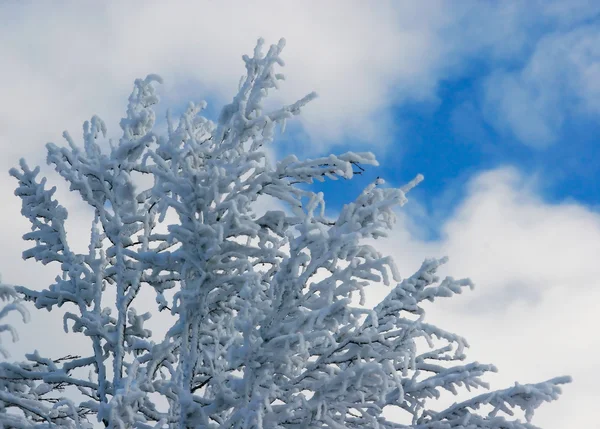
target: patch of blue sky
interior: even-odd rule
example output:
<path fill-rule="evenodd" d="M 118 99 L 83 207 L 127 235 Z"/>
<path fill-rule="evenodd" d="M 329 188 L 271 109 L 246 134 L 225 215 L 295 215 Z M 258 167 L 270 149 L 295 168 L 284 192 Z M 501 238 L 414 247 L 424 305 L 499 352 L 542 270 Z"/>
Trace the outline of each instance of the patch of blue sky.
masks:
<path fill-rule="evenodd" d="M 313 189 L 325 192 L 329 215 L 333 215 L 346 203 L 355 197 L 365 185 L 379 176 L 385 178 L 390 185 L 399 186 L 411 179 L 417 173 L 424 173 L 426 180 L 411 192 L 410 198 L 419 205 L 418 213 L 428 232 L 425 238 L 436 239 L 441 231 L 437 229 L 461 202 L 466 194 L 468 180 L 481 172 L 507 165 L 514 166 L 529 176 L 535 177 L 539 193 L 546 202 L 555 203 L 575 202 L 596 208 L 600 200 L 600 146 L 597 141 L 600 131 L 597 116 L 565 113 L 563 123 L 557 129 L 556 141 L 545 147 L 534 147 L 523 143 L 509 132 L 497 129 L 487 122 L 482 114 L 483 102 L 480 87 L 484 74 L 475 74 L 466 78 L 443 82 L 439 88 L 437 101 L 425 103 L 405 103 L 395 107 L 393 113 L 399 126 L 393 143 L 387 149 L 374 149 L 381 166 L 375 167 L 367 166 L 362 175 L 350 181 L 325 182 L 316 184 Z M 302 154 L 302 147 L 301 132 L 293 132 L 282 139 L 283 150 Z M 355 151 L 353 142 L 336 146 L 336 152 L 343 152 L 347 146 Z M 293 140 L 297 140 L 290 147 L 284 140 Z"/>

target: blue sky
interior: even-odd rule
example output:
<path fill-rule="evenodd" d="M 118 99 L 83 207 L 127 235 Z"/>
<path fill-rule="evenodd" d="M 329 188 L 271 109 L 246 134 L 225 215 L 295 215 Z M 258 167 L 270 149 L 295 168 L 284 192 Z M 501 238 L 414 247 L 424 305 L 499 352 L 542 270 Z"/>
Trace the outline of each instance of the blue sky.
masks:
<path fill-rule="evenodd" d="M 566 90 L 557 101 L 561 119 L 548 138 L 542 139 L 520 136 L 505 126 L 498 126 L 489 116 L 499 113 L 493 110 L 487 114 L 485 85 L 498 69 L 507 69 L 517 73 L 525 67 L 535 51 L 535 41 L 559 31 L 556 25 L 542 25 L 531 33 L 527 49 L 503 61 L 494 61 L 482 54 L 470 62 L 461 73 L 438 83 L 433 100 L 415 101 L 409 100 L 389 107 L 394 123 L 389 145 L 383 149 L 375 148 L 381 167 L 374 169 L 370 168 L 363 174 L 370 179 L 378 175 L 398 185 L 417 172 L 423 173 L 427 179 L 413 193 L 432 215 L 445 216 L 464 198 L 464 185 L 469 179 L 483 171 L 510 165 L 530 175 L 540 175 L 539 194 L 548 202 L 557 203 L 574 201 L 596 210 L 600 201 L 600 187 L 597 182 L 600 170 L 600 146 L 598 142 L 600 124 L 596 112 L 582 111 L 571 107 L 573 95 Z M 347 201 L 347 195 L 339 192 L 340 186 L 337 182 L 317 186 L 328 194 L 328 205 L 334 210 Z M 600 18 L 594 14 L 585 21 L 588 26 L 600 25 Z M 355 189 L 363 181 L 359 179 L 350 188 Z"/>
<path fill-rule="evenodd" d="M 409 203 L 399 210 L 396 228 L 376 246 L 394 257 L 403 277 L 412 274 L 424 258 L 450 256 L 446 274 L 471 277 L 478 286 L 475 291 L 430 309 L 433 321 L 465 336 L 472 343 L 471 358 L 496 364 L 501 372 L 491 380 L 494 388 L 571 373 L 575 380 L 560 401 L 540 409 L 537 424 L 548 429 L 589 426 L 598 399 L 596 362 L 599 349 L 597 303 L 600 299 L 600 185 L 600 145 L 600 3 L 594 0 L 377 2 L 337 1 L 269 2 L 171 2 L 106 1 L 92 11 L 81 1 L 0 3 L 0 51 L 3 92 L 0 102 L 0 167 L 8 171 L 23 155 L 33 164 L 44 164 L 44 143 L 60 143 L 63 129 L 78 137 L 82 122 L 97 113 L 106 121 L 111 135 L 118 136 L 118 126 L 134 79 L 155 72 L 162 76 L 160 115 L 170 106 L 176 112 L 190 101 L 208 100 L 211 118 L 234 95 L 243 67 L 240 55 L 251 52 L 258 36 L 270 44 L 285 36 L 286 81 L 271 100 L 272 106 L 292 102 L 314 90 L 320 94 L 275 142 L 272 150 L 277 158 L 293 152 L 304 158 L 351 151 L 374 151 L 381 165 L 350 181 L 328 182 L 315 188 L 325 191 L 330 216 L 356 196 L 365 185 L 380 175 L 391 186 L 400 186 L 422 172 L 426 180 L 409 194 Z M 0 213 L 0 271 L 7 282 L 42 286 L 57 273 L 20 260 L 27 223 L 21 219 L 12 179 L 0 174 L 0 190 L 4 208 Z M 69 230 L 76 247 L 85 248 L 89 224 L 85 208 L 65 188 L 57 193 L 70 212 Z M 36 313 L 24 338 L 54 324 L 61 331 L 60 317 Z M 34 344 L 43 352 L 65 338 L 39 337 Z M 30 351 L 31 343 L 24 341 L 15 346 L 18 352 Z M 42 167 L 52 183 L 61 183 L 48 167 Z M 385 292 L 374 288 L 370 296 L 374 301 Z"/>
<path fill-rule="evenodd" d="M 522 170 L 539 174 L 547 179 L 543 191 L 545 199 L 556 202 L 568 199 L 574 199 L 584 204 L 595 205 L 600 201 L 600 190 L 595 182 L 600 166 L 597 138 L 600 127 L 596 118 L 575 115 L 567 110 L 562 126 L 556 132 L 555 141 L 543 147 L 530 146 L 509 131 L 499 130 L 487 121 L 482 113 L 481 82 L 487 77 L 486 68 L 458 79 L 442 83 L 438 91 L 440 103 L 402 106 L 394 109 L 395 116 L 406 124 L 406 133 L 398 137 L 410 143 L 404 158 L 406 164 L 415 166 L 433 179 L 422 185 L 430 196 L 438 194 L 455 180 L 506 164 L 514 165 Z"/>

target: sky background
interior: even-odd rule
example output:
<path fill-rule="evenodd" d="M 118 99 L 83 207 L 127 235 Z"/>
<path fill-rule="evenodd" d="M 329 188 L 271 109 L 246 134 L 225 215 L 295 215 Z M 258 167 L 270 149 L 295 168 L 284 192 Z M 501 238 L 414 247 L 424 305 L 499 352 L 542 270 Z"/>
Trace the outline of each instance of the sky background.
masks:
<path fill-rule="evenodd" d="M 422 172 L 426 180 L 409 194 L 410 202 L 399 212 L 396 229 L 377 246 L 394 257 L 403 277 L 413 274 L 425 257 L 451 257 L 444 273 L 475 280 L 476 290 L 430 307 L 431 320 L 466 337 L 472 344 L 470 358 L 498 365 L 500 373 L 489 378 L 496 388 L 569 374 L 575 378 L 559 401 L 541 407 L 534 422 L 542 428 L 592 427 L 598 402 L 598 326 L 600 231 L 600 148 L 596 140 L 600 130 L 600 2 L 592 1 L 335 2 L 144 2 L 134 0 L 97 2 L 0 2 L 0 81 L 0 168 L 5 172 L 25 156 L 31 165 L 45 164 L 45 142 L 61 143 L 61 132 L 67 128 L 74 137 L 80 135 L 81 123 L 97 113 L 116 137 L 134 79 L 155 72 L 162 76 L 160 116 L 168 106 L 177 114 L 191 101 L 207 100 L 213 117 L 234 94 L 243 69 L 242 54 L 251 53 L 258 36 L 270 44 L 285 36 L 286 81 L 272 103 L 291 102 L 314 90 L 320 94 L 276 141 L 272 149 L 277 158 L 292 153 L 307 157 L 352 151 L 373 151 L 382 165 L 369 168 L 358 180 L 331 182 L 319 187 L 327 195 L 328 213 L 333 215 L 377 176 L 398 187 Z M 0 262 L 0 270 L 6 283 L 43 287 L 57 272 L 19 259 L 26 246 L 20 239 L 29 226 L 19 215 L 20 201 L 13 195 L 15 181 L 4 173 L 0 177 Z M 60 335 L 61 316 L 34 313 L 31 325 L 19 327 L 22 337 L 13 352 L 16 356 L 35 347 L 52 354 L 78 346 Z M 71 239 L 85 247 L 88 236 L 88 211 L 65 189 L 59 189 L 62 204 L 69 208 Z M 374 303 L 385 291 L 374 289 L 368 298 Z M 47 166 L 42 170 L 58 185 L 60 181 Z"/>

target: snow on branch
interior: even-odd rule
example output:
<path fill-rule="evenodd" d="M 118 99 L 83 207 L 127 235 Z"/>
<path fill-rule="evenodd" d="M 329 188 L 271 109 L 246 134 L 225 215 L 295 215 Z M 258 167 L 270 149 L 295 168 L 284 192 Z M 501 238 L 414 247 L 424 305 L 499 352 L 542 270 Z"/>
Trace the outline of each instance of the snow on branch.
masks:
<path fill-rule="evenodd" d="M 2 278 L 0 275 L 0 300 L 6 302 L 0 310 L 0 319 L 4 319 L 10 312 L 16 312 L 20 314 L 23 322 L 27 323 L 29 321 L 30 317 L 29 313 L 20 300 L 13 286 L 2 283 Z M 18 341 L 19 337 L 15 328 L 10 324 L 0 324 L 0 332 L 9 332 L 12 340 L 14 342 Z M 10 355 L 5 346 L 0 346 L 0 353 L 7 359 Z"/>

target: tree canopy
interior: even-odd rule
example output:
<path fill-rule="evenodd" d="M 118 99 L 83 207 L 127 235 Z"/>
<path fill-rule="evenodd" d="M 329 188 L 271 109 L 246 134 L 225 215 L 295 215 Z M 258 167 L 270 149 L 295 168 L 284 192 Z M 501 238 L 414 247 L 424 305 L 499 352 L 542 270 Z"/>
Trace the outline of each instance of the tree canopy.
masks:
<path fill-rule="evenodd" d="M 20 298 L 48 311 L 65 306 L 64 325 L 67 332 L 89 341 L 89 355 L 46 358 L 33 351 L 25 361 L 0 363 L 0 423 L 6 428 L 90 428 L 99 421 L 109 428 L 299 428 L 532 429 L 529 421 L 539 404 L 556 399 L 567 377 L 485 393 L 439 411 L 434 406 L 442 391 L 487 387 L 481 376 L 497 369 L 492 365 L 466 361 L 466 339 L 426 322 L 422 303 L 452 296 L 473 285 L 469 279 L 440 278 L 436 273 L 446 258 L 426 260 L 413 276 L 401 278 L 391 257 L 382 254 L 365 240 L 381 238 L 394 226 L 394 210 L 406 202 L 406 193 L 423 179 L 420 174 L 400 189 L 386 187 L 382 178 L 369 185 L 333 219 L 326 217 L 324 196 L 309 187 L 315 181 L 352 177 L 368 165 L 378 165 L 372 153 L 351 153 L 301 160 L 291 155 L 272 165 L 263 149 L 274 141 L 276 129 L 302 110 L 316 95 L 270 111 L 262 103 L 284 78 L 276 69 L 282 65 L 283 40 L 264 53 L 260 39 L 252 56 L 243 56 L 246 73 L 232 102 L 223 107 L 216 122 L 201 115 L 206 103 L 190 104 L 177 122 L 168 117 L 166 133 L 155 126 L 156 84 L 162 81 L 156 74 L 136 81 L 121 125 L 122 138 L 106 147 L 107 125 L 96 115 L 84 124 L 82 144 L 65 132 L 66 146 L 47 144 L 47 161 L 94 211 L 88 252 L 78 253 L 69 245 L 65 223 L 68 214 L 39 173 L 24 161 L 9 173 L 19 182 L 15 193 L 22 199 L 22 212 L 33 228 L 22 237 L 33 245 L 22 257 L 57 266 L 59 272 L 53 284 L 42 290 L 2 284 L 1 295 L 11 301 L 0 314 L 15 310 L 27 315 Z M 163 338 L 155 335 L 143 324 L 164 311 L 176 319 Z M 363 304 L 371 284 L 388 284 L 390 293 L 372 309 Z M 155 308 L 139 308 L 140 291 L 148 289 L 156 293 Z M 283 208 L 261 211 L 261 198 L 268 196 Z M 526 422 L 512 416 L 515 407 L 524 410 Z"/>

